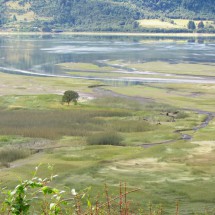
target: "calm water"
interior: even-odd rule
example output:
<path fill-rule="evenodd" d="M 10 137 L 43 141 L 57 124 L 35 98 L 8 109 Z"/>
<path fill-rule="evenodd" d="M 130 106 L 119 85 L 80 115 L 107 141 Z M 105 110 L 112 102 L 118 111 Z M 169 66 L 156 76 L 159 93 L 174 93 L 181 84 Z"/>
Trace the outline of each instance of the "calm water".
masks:
<path fill-rule="evenodd" d="M 124 62 L 139 63 L 154 61 L 162 61 L 174 64 L 183 63 L 197 63 L 211 64 L 215 63 L 215 39 L 181 40 L 178 39 L 166 40 L 160 38 L 156 39 L 139 37 L 112 37 L 108 36 L 104 37 L 88 36 L 64 36 L 59 35 L 55 36 L 46 36 L 42 37 L 36 36 L 16 36 L 0 37 L 0 71 L 6 72 L 24 74 L 22 73 L 56 76 L 73 76 L 56 66 L 56 64 L 66 62 L 74 62 L 93 63 L 99 65 L 101 65 L 108 60 L 120 60 Z M 132 78 L 130 81 L 144 82 L 144 78 L 139 80 L 139 79 Z M 86 76 L 81 78 L 90 78 Z M 109 80 L 105 76 L 104 79 Z M 151 81 L 159 81 L 151 79 Z M 96 79 L 97 77 L 92 77 Z"/>

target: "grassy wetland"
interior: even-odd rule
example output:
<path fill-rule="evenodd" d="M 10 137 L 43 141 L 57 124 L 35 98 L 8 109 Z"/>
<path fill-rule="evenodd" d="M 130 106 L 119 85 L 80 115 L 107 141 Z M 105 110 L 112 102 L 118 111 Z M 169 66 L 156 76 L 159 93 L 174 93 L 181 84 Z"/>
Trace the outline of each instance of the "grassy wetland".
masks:
<path fill-rule="evenodd" d="M 2 187 L 14 187 L 19 179 L 30 178 L 32 170 L 39 164 L 41 164 L 38 174 L 43 177 L 48 176 L 47 169 L 47 164 L 54 165 L 54 173 L 59 175 L 54 182 L 56 186 L 66 189 L 74 188 L 78 191 L 92 185 L 91 198 L 103 191 L 105 182 L 113 194 L 118 192 L 120 182 L 126 182 L 128 189 L 140 188 L 140 191 L 130 194 L 135 214 L 142 214 L 136 208 L 147 208 L 150 202 L 154 205 L 162 205 L 165 214 L 175 214 L 176 201 L 180 206 L 180 214 L 214 214 L 214 205 L 215 197 L 213 188 L 215 184 L 215 118 L 215 103 L 214 64 L 213 60 L 201 62 L 179 62 L 174 64 L 161 59 L 148 62 L 134 62 L 133 60 L 109 59 L 90 62 L 86 62 L 86 55 L 78 53 L 82 62 L 75 60 L 71 62 L 57 62 L 53 67 L 64 71 L 63 75 L 55 74 L 59 77 L 44 77 L 34 76 L 6 73 L 0 72 L 0 179 Z M 80 98 L 77 105 L 72 104 L 68 105 L 62 103 L 63 92 L 70 89 L 79 92 Z M 13 59 L 17 64 L 22 57 L 11 55 L 7 51 L 8 61 Z M 61 53 L 62 47 L 45 49 L 49 52 L 56 51 Z M 5 72 L 5 61 L 0 65 Z M 142 81 L 149 79 L 156 78 L 156 81 Z M 66 74 L 74 77 L 61 77 Z M 27 41 L 28 48 L 32 44 Z M 108 79 L 101 80 L 102 76 Z M 176 84 L 175 79 L 180 80 Z M 90 53 L 93 59 L 94 54 Z"/>

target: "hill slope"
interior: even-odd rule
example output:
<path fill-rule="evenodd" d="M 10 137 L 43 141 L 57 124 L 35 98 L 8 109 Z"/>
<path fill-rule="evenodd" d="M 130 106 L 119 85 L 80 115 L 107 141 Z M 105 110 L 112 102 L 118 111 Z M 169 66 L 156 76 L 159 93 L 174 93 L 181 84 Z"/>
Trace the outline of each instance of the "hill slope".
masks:
<path fill-rule="evenodd" d="M 76 30 L 119 31 L 117 30 L 128 31 L 135 31 L 140 30 L 138 23 L 134 20 L 147 19 L 215 19 L 215 7 L 214 0 L 133 0 L 36 0 L 20 0 L 16 1 L 12 0 L 0 0 L 1 10 L 4 11 L 3 7 L 7 7 L 7 13 L 3 13 L 0 11 L 0 24 L 4 23 L 6 18 L 11 21 L 8 25 L 16 28 L 20 27 L 20 23 L 25 22 L 25 27 L 28 26 L 35 28 L 43 26 L 53 28 L 53 26 L 57 28 L 71 28 Z"/>

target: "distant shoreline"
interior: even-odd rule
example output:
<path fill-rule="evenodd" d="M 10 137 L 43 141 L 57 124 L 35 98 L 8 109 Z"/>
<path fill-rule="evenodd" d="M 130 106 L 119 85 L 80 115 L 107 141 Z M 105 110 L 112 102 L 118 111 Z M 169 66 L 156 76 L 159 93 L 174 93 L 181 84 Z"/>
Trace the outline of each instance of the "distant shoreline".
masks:
<path fill-rule="evenodd" d="M 0 36 L 9 35 L 78 35 L 97 36 L 137 36 L 148 37 L 146 36 L 155 37 L 188 37 L 186 38 L 193 37 L 197 37 L 195 38 L 204 37 L 215 37 L 215 33 L 209 34 L 211 33 L 135 33 L 117 32 L 64 32 L 60 33 L 44 32 L 12 32 L 0 31 Z"/>

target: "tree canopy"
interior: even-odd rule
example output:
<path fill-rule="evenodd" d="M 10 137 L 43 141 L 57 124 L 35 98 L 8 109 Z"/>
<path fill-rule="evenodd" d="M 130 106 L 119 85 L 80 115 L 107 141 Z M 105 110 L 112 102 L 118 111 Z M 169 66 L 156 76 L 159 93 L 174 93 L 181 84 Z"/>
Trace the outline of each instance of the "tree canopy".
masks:
<path fill-rule="evenodd" d="M 193 30 L 197 29 L 196 28 L 196 25 L 195 25 L 194 21 L 189 21 L 188 24 L 188 29 Z"/>
<path fill-rule="evenodd" d="M 72 103 L 77 104 L 78 98 L 79 98 L 79 94 L 77 92 L 70 90 L 66 91 L 65 90 L 63 97 L 62 96 L 62 101 L 63 103 L 67 103 L 69 106 L 70 102 L 74 102 Z"/>
<path fill-rule="evenodd" d="M 204 28 L 204 24 L 201 20 L 201 22 L 199 22 L 198 27 L 198 29 L 203 29 Z"/>

